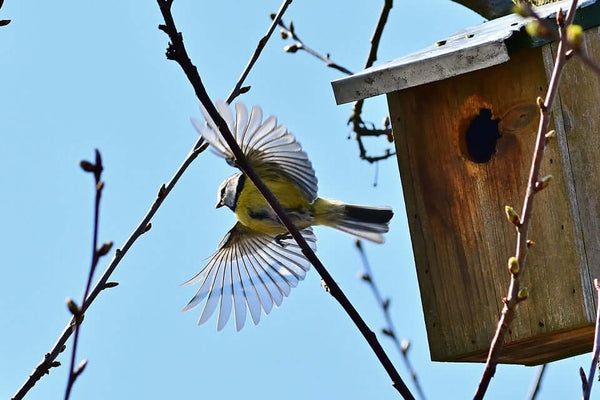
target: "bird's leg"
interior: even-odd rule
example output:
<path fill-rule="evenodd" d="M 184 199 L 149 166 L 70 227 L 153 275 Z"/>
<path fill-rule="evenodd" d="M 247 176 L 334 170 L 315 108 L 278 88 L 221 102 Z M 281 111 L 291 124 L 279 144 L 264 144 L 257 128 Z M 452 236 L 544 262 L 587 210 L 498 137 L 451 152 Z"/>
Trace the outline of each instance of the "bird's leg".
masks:
<path fill-rule="evenodd" d="M 290 244 L 289 243 L 285 243 L 284 240 L 292 239 L 292 235 L 286 232 L 287 233 L 280 234 L 275 236 L 275 240 L 277 244 L 281 246 L 283 248 Z"/>

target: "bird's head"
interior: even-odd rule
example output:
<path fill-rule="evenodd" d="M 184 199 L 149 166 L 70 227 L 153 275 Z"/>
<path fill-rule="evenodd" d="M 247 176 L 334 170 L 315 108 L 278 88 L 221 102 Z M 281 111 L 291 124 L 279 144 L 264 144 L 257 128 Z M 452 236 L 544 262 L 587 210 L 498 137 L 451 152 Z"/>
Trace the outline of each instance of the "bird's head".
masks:
<path fill-rule="evenodd" d="M 218 195 L 218 200 L 216 206 L 218 208 L 225 206 L 229 207 L 234 213 L 236 207 L 238 198 L 241 191 L 243 187 L 245 176 L 243 173 L 237 173 L 224 180 L 219 188 Z"/>

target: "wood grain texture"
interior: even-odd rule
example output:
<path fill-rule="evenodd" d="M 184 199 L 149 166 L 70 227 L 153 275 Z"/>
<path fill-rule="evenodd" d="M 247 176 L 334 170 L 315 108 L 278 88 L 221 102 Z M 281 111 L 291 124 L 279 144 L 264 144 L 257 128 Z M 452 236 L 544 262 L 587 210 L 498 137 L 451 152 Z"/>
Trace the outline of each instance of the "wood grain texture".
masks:
<path fill-rule="evenodd" d="M 559 89 L 559 101 L 554 114 L 556 118 L 561 148 L 569 162 L 567 173 L 571 173 L 570 184 L 570 193 L 571 203 L 576 212 L 574 217 L 581 226 L 579 239 L 577 243 L 585 261 L 579 271 L 587 314 L 591 320 L 595 319 L 597 294 L 593 284 L 594 278 L 600 278 L 600 136 L 600 81 L 595 73 L 575 57 L 566 65 Z M 585 31 L 584 50 L 592 60 L 600 60 L 600 30 L 595 28 Z M 552 61 L 556 54 L 556 45 L 544 46 L 544 60 L 547 71 L 552 68 Z"/>
<path fill-rule="evenodd" d="M 535 111 L 535 98 L 546 93 L 547 79 L 541 48 L 516 53 L 508 63 L 452 78 L 388 94 L 388 100 L 413 246 L 432 359 L 442 361 L 484 361 L 510 281 L 506 260 L 515 252 L 516 230 L 504 217 L 504 205 L 510 205 L 520 212 L 533 150 L 538 116 Z M 569 335 L 570 330 L 585 331 L 591 320 L 584 296 L 580 268 L 586 264 L 574 243 L 580 235 L 574 222 L 568 187 L 564 179 L 566 166 L 559 145 L 549 145 L 541 175 L 553 174 L 554 179 L 550 187 L 536 196 L 534 216 L 530 230 L 531 237 L 536 243 L 530 251 L 522 281 L 529 289 L 530 298 L 519 305 L 501 362 L 532 364 L 566 356 L 565 350 L 578 353 L 589 350 L 585 334 Z M 496 149 L 490 161 L 482 163 L 471 162 L 465 142 L 465 130 L 482 109 L 489 109 L 501 130 Z M 554 340 L 558 332 L 564 340 L 574 339 L 570 345 Z"/>

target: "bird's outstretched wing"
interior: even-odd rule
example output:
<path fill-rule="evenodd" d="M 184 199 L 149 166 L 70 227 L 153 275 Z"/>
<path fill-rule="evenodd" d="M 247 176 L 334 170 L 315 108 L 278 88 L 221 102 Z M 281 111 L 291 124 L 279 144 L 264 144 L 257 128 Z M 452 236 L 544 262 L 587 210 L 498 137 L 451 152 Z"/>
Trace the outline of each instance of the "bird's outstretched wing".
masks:
<path fill-rule="evenodd" d="M 270 169 L 283 174 L 297 184 L 309 201 L 313 201 L 317 196 L 318 182 L 311 163 L 307 155 L 291 133 L 282 125 L 277 125 L 277 120 L 273 115 L 262 121 L 263 115 L 260 107 L 254 106 L 249 115 L 244 103 L 235 103 L 235 117 L 227 103 L 217 101 L 216 106 L 218 111 L 227 124 L 235 139 L 250 164 L 256 169 Z M 235 157 L 220 133 L 218 128 L 201 103 L 200 107 L 207 124 L 192 118 L 193 125 L 203 138 L 211 145 L 214 152 L 227 160 L 230 165 L 234 165 Z"/>
<path fill-rule="evenodd" d="M 233 309 L 234 313 L 236 329 L 240 331 L 245 324 L 247 309 L 254 324 L 260 321 L 261 309 L 268 315 L 274 305 L 279 306 L 283 299 L 298 282 L 304 279 L 306 272 L 310 269 L 310 264 L 293 238 L 283 237 L 274 237 L 246 228 L 238 221 L 220 243 L 217 251 L 209 260 L 206 266 L 194 277 L 182 285 L 189 285 L 200 283 L 200 288 L 182 311 L 187 311 L 197 306 L 206 299 L 198 324 L 203 324 L 211 317 L 215 310 L 219 307 L 217 326 L 217 330 L 221 330 L 226 324 Z M 316 238 L 310 227 L 300 231 L 312 249 L 316 251 Z"/>

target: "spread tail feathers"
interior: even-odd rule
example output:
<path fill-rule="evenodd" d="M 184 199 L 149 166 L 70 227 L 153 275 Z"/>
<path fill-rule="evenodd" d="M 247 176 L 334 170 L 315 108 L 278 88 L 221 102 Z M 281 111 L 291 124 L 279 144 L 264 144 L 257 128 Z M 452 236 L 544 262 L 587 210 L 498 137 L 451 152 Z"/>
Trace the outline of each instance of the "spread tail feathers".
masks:
<path fill-rule="evenodd" d="M 341 204 L 339 202 L 336 206 L 336 218 L 328 218 L 324 224 L 357 237 L 363 239 L 378 243 L 384 243 L 384 238 L 382 234 L 388 232 L 389 228 L 388 226 L 389 222 L 393 216 L 393 210 L 389 207 L 377 207 L 347 204 Z"/>

